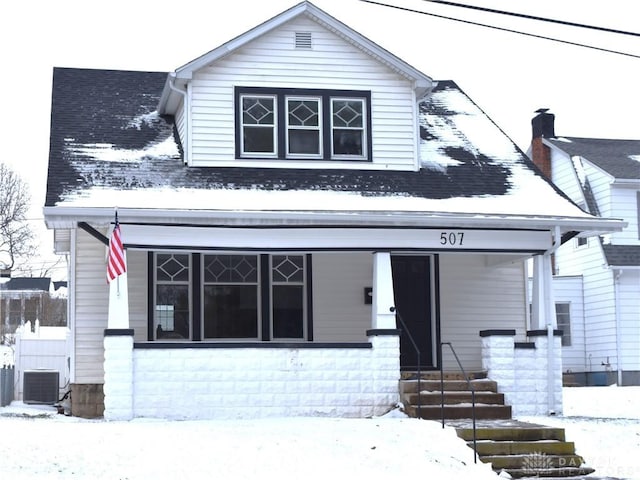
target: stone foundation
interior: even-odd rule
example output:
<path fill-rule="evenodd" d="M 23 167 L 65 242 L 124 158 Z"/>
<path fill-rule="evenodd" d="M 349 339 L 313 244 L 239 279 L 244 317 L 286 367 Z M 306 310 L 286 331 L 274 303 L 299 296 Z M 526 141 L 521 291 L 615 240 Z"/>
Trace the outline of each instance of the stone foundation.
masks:
<path fill-rule="evenodd" d="M 102 384 L 71 384 L 71 415 L 83 418 L 95 418 L 102 417 L 104 413 L 104 396 Z"/>

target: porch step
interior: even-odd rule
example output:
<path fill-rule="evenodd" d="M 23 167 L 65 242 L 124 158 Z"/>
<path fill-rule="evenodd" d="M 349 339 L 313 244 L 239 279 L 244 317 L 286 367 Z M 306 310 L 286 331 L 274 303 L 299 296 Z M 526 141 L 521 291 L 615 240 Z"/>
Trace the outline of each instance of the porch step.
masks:
<path fill-rule="evenodd" d="M 441 376 L 439 369 L 438 371 L 422 371 L 420 374 L 420 378 L 426 380 L 440 380 Z M 464 380 L 464 375 L 460 372 L 443 372 L 443 378 L 446 380 Z M 487 378 L 487 371 L 473 371 L 467 373 L 467 377 L 472 380 Z M 401 374 L 401 380 L 415 380 L 419 377 L 417 371 L 403 371 Z"/>
<path fill-rule="evenodd" d="M 476 419 L 510 419 L 512 414 L 511 406 L 503 405 L 489 405 L 476 403 L 475 410 Z M 432 420 L 440 420 L 442 417 L 442 409 L 441 405 L 413 405 L 405 406 L 404 412 L 411 417 Z M 444 405 L 444 419 L 467 419 L 473 417 L 473 409 L 471 404 Z"/>
<path fill-rule="evenodd" d="M 407 414 L 418 418 L 440 420 L 444 411 L 444 419 L 460 419 L 473 417 L 471 385 L 475 393 L 475 413 L 477 419 L 511 419 L 511 407 L 504 404 L 504 395 L 497 392 L 497 383 L 480 374 L 477 379 L 467 382 L 456 374 L 445 375 L 445 380 L 441 381 L 437 372 L 438 379 L 406 379 L 400 381 L 400 394 Z M 444 410 L 440 405 L 444 399 Z M 440 390 L 444 385 L 444 391 Z"/>
<path fill-rule="evenodd" d="M 420 395 L 420 400 L 422 405 L 440 405 L 444 396 L 444 405 L 459 404 L 472 404 L 472 393 L 469 391 L 447 391 L 443 397 L 440 391 L 423 391 Z M 497 393 L 489 391 L 477 391 L 475 394 L 475 400 L 477 404 L 483 404 L 504 405 L 504 394 Z M 418 393 L 406 393 L 405 397 L 410 405 L 418 405 Z"/>
<path fill-rule="evenodd" d="M 514 478 L 532 477 L 565 478 L 587 475 L 595 470 L 586 466 L 582 457 L 576 454 L 574 442 L 566 442 L 564 429 L 512 421 L 480 423 L 476 425 L 477 450 L 478 458 L 485 463 L 491 463 L 493 470 L 499 472 L 504 470 Z M 470 448 L 473 448 L 473 429 L 468 420 L 457 422 L 450 422 L 456 429 L 458 436 L 466 441 Z"/>
<path fill-rule="evenodd" d="M 461 375 L 445 374 L 441 381 L 439 373 L 420 374 L 419 383 L 416 375 L 406 374 L 400 381 L 399 390 L 405 413 L 413 417 L 440 421 L 443 416 L 448 424 L 456 428 L 457 434 L 473 449 L 472 407 L 471 402 L 472 394 L 470 388 L 474 389 L 476 404 L 476 444 L 478 457 L 482 462 L 490 463 L 495 472 L 507 471 L 513 478 L 535 477 L 566 478 L 588 475 L 595 470 L 585 466 L 582 457 L 576 454 L 574 442 L 566 442 L 564 429 L 531 424 L 513 420 L 511 406 L 505 404 L 503 394 L 498 393 L 498 383 L 480 374 L 468 383 Z M 444 407 L 440 403 L 444 397 Z"/>
<path fill-rule="evenodd" d="M 422 392 L 441 392 L 441 380 L 420 380 L 411 380 L 401 380 L 400 385 L 401 389 L 401 393 L 417 393 L 419 387 Z M 476 392 L 490 392 L 497 393 L 497 382 L 487 379 L 470 380 L 471 385 Z M 469 384 L 464 380 L 444 380 L 444 392 L 454 391 L 458 392 L 462 391 L 466 391 L 470 393 Z"/>

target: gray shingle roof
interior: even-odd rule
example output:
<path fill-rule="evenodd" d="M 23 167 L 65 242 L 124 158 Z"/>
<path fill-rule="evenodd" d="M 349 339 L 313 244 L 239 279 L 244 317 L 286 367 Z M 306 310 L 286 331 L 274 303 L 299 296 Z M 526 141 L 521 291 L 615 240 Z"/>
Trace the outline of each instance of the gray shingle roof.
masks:
<path fill-rule="evenodd" d="M 617 179 L 640 179 L 640 140 L 596 139 L 592 138 L 563 137 L 546 139 L 551 143 L 571 156 L 580 156 L 591 162 Z"/>
<path fill-rule="evenodd" d="M 174 128 L 172 117 L 157 117 L 150 122 L 132 125 L 133 119 L 142 117 L 154 111 L 166 79 L 167 73 L 55 68 L 53 82 L 52 121 L 46 206 L 54 206 L 66 193 L 96 185 L 116 186 L 122 189 L 143 188 L 147 186 L 169 185 L 176 187 L 260 188 L 269 190 L 324 189 L 361 192 L 365 195 L 405 194 L 430 198 L 445 198 L 480 195 L 501 195 L 508 189 L 508 171 L 494 160 L 454 147 L 447 148 L 446 154 L 461 164 L 448 169 L 446 173 L 424 169 L 419 172 L 377 171 L 252 168 L 197 168 L 185 166 L 180 157 L 170 159 L 148 156 L 142 165 L 123 162 L 100 162 L 84 154 L 81 147 L 74 150 L 73 145 L 105 144 L 115 149 L 136 149 L 158 140 Z M 446 116 L 447 112 L 442 105 L 425 104 L 421 105 L 421 112 L 438 111 L 439 115 Z M 453 82 L 440 82 L 438 89 L 459 89 Z M 421 137 L 428 140 L 435 135 L 423 127 Z"/>
<path fill-rule="evenodd" d="M 604 244 L 603 249 L 607 260 L 607 264 L 612 267 L 633 266 L 640 266 L 640 245 L 618 245 Z"/>
<path fill-rule="evenodd" d="M 172 116 L 158 116 L 156 109 L 167 77 L 167 73 L 89 69 L 55 68 L 53 78 L 49 164 L 45 207 L 106 207 L 105 193 L 111 195 L 108 205 L 126 208 L 184 208 L 206 210 L 241 207 L 220 204 L 221 193 L 260 192 L 334 192 L 352 194 L 343 204 L 345 209 L 359 209 L 351 206 L 350 199 L 360 201 L 360 211 L 370 207 L 391 210 L 410 210 L 501 215 L 570 216 L 579 218 L 584 214 L 561 192 L 543 177 L 526 155 L 451 81 L 440 81 L 430 97 L 419 106 L 421 151 L 426 160 L 418 171 L 280 168 L 216 167 L 189 167 L 184 164 Z M 158 154 L 154 148 L 168 142 L 172 145 L 171 153 Z M 391 197 L 420 203 L 387 203 Z M 321 203 L 310 207 L 321 210 L 329 208 Z M 266 207 L 258 203 L 245 208 L 261 209 Z M 545 202 L 530 201 L 541 196 L 546 195 Z M 126 156 L 137 152 L 135 162 Z M 199 193 L 198 202 L 194 204 L 193 193 Z M 108 161 L 97 154 L 109 154 Z M 365 203 L 374 197 L 380 201 Z"/>
<path fill-rule="evenodd" d="M 26 277 L 14 277 L 0 286 L 4 290 L 18 291 L 19 290 L 35 290 L 48 292 L 50 288 L 51 279 L 47 277 L 38 278 Z"/>

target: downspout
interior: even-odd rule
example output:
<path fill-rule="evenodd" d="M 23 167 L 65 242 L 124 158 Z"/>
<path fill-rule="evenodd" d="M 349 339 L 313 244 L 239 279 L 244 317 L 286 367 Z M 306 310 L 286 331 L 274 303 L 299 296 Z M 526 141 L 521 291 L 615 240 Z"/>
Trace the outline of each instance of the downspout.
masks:
<path fill-rule="evenodd" d="M 617 375 L 617 386 L 622 386 L 621 347 L 622 349 L 621 336 L 620 300 L 619 283 L 623 272 L 622 269 L 614 270 L 613 271 L 614 278 L 615 312 L 616 336 L 616 353 Z"/>
<path fill-rule="evenodd" d="M 552 247 L 543 254 L 545 257 L 549 257 L 548 261 L 544 261 L 544 268 L 550 270 L 545 275 L 545 285 L 544 292 L 545 314 L 547 322 L 547 369 L 548 411 L 549 415 L 555 415 L 555 390 L 554 367 L 554 327 L 551 319 L 554 312 L 555 305 L 551 305 L 552 297 L 552 282 L 553 274 L 551 264 L 551 257 L 560 246 L 561 242 L 560 227 L 555 225 L 553 243 Z"/>
<path fill-rule="evenodd" d="M 190 126 L 191 122 L 190 117 L 190 103 L 187 89 L 183 90 L 175 86 L 175 74 L 172 74 L 169 79 L 169 86 L 171 90 L 183 96 L 184 104 L 183 114 L 184 116 L 184 141 L 182 145 L 186 164 L 190 166 L 191 162 L 190 146 L 191 144 L 191 131 Z"/>

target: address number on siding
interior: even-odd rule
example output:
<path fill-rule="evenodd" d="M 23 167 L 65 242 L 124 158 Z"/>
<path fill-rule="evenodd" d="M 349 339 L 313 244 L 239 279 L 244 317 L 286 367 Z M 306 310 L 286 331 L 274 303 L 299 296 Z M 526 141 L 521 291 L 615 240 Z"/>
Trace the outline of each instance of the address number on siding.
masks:
<path fill-rule="evenodd" d="M 440 237 L 440 244 L 444 246 L 462 246 L 464 241 L 464 232 L 441 232 Z"/>

